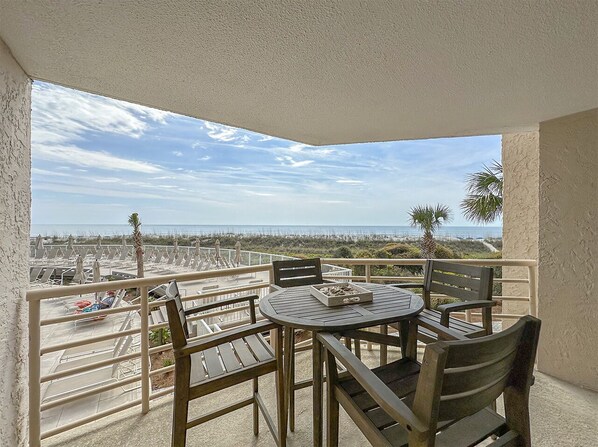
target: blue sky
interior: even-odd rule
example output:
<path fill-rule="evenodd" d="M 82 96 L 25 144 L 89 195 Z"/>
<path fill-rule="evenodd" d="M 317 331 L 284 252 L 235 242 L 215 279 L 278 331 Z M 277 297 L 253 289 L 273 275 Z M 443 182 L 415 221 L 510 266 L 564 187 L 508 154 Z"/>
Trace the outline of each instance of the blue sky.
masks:
<path fill-rule="evenodd" d="M 34 82 L 32 103 L 32 223 L 125 224 L 130 212 L 138 212 L 145 223 L 159 224 L 356 225 L 408 225 L 408 210 L 414 205 L 443 203 L 453 210 L 452 225 L 470 225 L 461 214 L 459 204 L 465 194 L 465 176 L 494 160 L 500 160 L 500 136 L 441 139 L 315 147 L 72 90 L 41 82 Z"/>

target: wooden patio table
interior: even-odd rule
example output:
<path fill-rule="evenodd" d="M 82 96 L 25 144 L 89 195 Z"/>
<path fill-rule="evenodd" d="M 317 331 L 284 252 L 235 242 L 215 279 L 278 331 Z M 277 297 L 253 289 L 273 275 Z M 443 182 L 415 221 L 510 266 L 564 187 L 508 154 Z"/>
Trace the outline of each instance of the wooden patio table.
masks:
<path fill-rule="evenodd" d="M 259 306 L 262 315 L 272 321 L 285 327 L 285 374 L 287 386 L 286 406 L 288 409 L 288 398 L 292 384 L 288 380 L 292 360 L 287 355 L 290 339 L 287 334 L 292 333 L 289 328 L 309 330 L 315 332 L 333 332 L 364 328 L 396 322 L 400 323 L 400 339 L 403 352 L 407 344 L 409 320 L 421 312 L 424 307 L 423 299 L 410 291 L 380 284 L 360 283 L 358 284 L 373 292 L 373 301 L 368 303 L 343 305 L 336 307 L 328 307 L 310 294 L 310 286 L 292 287 L 273 292 L 261 299 Z M 322 445 L 323 437 L 323 396 L 322 345 L 314 335 L 313 340 L 313 445 L 318 447 Z"/>

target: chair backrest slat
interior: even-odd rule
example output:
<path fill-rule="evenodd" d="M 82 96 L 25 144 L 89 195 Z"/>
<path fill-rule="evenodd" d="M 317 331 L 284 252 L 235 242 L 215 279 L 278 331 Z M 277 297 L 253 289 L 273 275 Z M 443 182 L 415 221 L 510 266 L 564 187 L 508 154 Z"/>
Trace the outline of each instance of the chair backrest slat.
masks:
<path fill-rule="evenodd" d="M 274 284 L 283 288 L 298 286 L 302 285 L 321 284 L 323 280 L 322 276 L 321 263 L 319 258 L 312 258 L 314 259 L 282 261 L 273 261 Z"/>
<path fill-rule="evenodd" d="M 493 403 L 507 387 L 513 386 L 519 389 L 530 388 L 532 367 L 535 357 L 539 335 L 540 320 L 529 316 L 521 319 L 509 329 L 493 335 L 465 341 L 439 342 L 427 345 L 413 408 L 416 412 L 424 408 L 429 409 L 437 414 L 421 414 L 422 420 L 430 421 L 447 420 L 457 420 L 473 414 Z M 438 384 L 431 388 L 422 382 Z"/>
<path fill-rule="evenodd" d="M 174 348 L 179 348 L 185 346 L 187 343 L 187 338 L 190 336 L 185 313 L 176 281 L 171 281 L 166 288 L 166 305 L 171 334 L 172 343 Z"/>
<path fill-rule="evenodd" d="M 432 293 L 442 294 L 453 298 L 457 298 L 463 301 L 480 300 L 492 300 L 493 268 L 466 265 L 435 260 L 428 260 L 425 266 L 424 289 L 424 299 L 426 307 L 430 309 L 430 297 Z"/>

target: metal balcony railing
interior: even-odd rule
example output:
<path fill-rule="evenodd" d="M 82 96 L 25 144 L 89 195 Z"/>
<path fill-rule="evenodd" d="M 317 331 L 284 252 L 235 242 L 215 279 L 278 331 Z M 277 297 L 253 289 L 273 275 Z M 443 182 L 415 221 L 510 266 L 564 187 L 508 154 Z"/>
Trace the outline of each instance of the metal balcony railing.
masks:
<path fill-rule="evenodd" d="M 169 350 L 170 344 L 150 347 L 149 339 L 152 332 L 168 326 L 165 321 L 150 320 L 149 316 L 164 305 L 163 301 L 151 301 L 149 290 L 174 279 L 181 283 L 230 277 L 242 278 L 251 275 L 262 275 L 263 279 L 226 288 L 218 288 L 200 293 L 187 293 L 182 301 L 195 303 L 248 293 L 255 293 L 262 297 L 269 292 L 272 275 L 270 263 L 257 265 L 161 275 L 152 277 L 67 286 L 39 288 L 27 292 L 29 307 L 29 364 L 30 386 L 29 394 L 30 446 L 40 446 L 42 439 L 70 430 L 81 425 L 135 406 L 140 406 L 142 413 L 150 411 L 150 401 L 171 392 L 172 388 L 152 389 L 151 379 L 174 370 L 173 364 L 151 369 L 150 355 Z M 42 309 L 62 299 L 75 299 L 80 295 L 100 293 L 116 289 L 139 289 L 139 297 L 117 307 L 99 312 L 107 318 L 119 318 L 122 323 L 106 333 L 88 336 L 65 342 L 47 335 L 53 327 L 68 331 L 89 318 L 91 314 L 73 314 L 42 318 Z M 417 276 L 375 276 L 371 274 L 373 266 L 422 266 L 425 261 L 421 259 L 322 259 L 323 263 L 332 266 L 341 265 L 349 268 L 329 268 L 325 276 L 331 279 L 376 282 L 415 281 L 422 278 Z M 42 430 L 42 418 L 45 414 L 91 397 L 120 388 L 124 390 L 136 388 L 138 395 L 127 402 L 96 411 L 89 415 L 73 419 L 66 423 Z M 511 267 L 521 270 L 521 274 L 513 277 L 495 278 L 495 282 L 521 284 L 526 292 L 519 296 L 494 296 L 495 300 L 526 302 L 529 314 L 536 315 L 537 303 L 537 263 L 533 260 L 480 260 L 460 259 L 447 261 L 473 265 Z M 62 356 L 69 350 L 84 350 L 93 351 L 93 347 L 104 342 L 113 343 L 115 355 L 109 355 L 99 360 L 79 363 L 71 368 L 41 372 L 47 357 Z M 43 395 L 43 390 L 49 385 L 93 373 L 101 368 L 123 367 L 127 371 L 105 382 L 100 382 L 48 398 Z M 218 330 L 227 330 L 245 322 L 248 305 L 206 313 L 192 318 L 200 328 L 210 328 L 214 321 L 218 322 Z M 499 313 L 493 315 L 498 320 L 516 319 L 522 315 Z M 459 315 L 465 319 L 476 319 L 476 313 L 466 313 Z M 365 274 L 359 275 L 353 274 L 351 269 L 360 266 Z M 299 349 L 309 349 L 309 342 L 300 342 Z M 131 343 L 131 337 L 139 338 L 138 343 Z M 263 253 L 262 262 L 270 256 Z M 128 349 L 117 349 L 126 345 Z"/>

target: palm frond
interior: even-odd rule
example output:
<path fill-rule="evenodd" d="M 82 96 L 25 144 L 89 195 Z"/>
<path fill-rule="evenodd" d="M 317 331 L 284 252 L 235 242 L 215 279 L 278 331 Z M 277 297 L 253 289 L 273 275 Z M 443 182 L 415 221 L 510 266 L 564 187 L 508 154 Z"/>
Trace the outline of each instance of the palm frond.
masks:
<path fill-rule="evenodd" d="M 498 162 L 494 161 L 490 167 L 484 165 L 483 170 L 479 172 L 471 174 L 467 177 L 467 188 L 468 194 L 465 199 L 461 202 L 461 208 L 465 217 L 469 220 L 479 223 L 489 223 L 494 221 L 502 214 L 503 196 L 503 172 L 502 165 Z"/>
<path fill-rule="evenodd" d="M 450 207 L 439 204 L 435 206 L 425 205 L 414 206 L 409 212 L 410 220 L 410 224 L 415 227 L 419 227 L 423 231 L 432 233 L 440 227 L 444 223 L 450 221 L 451 215 Z"/>

